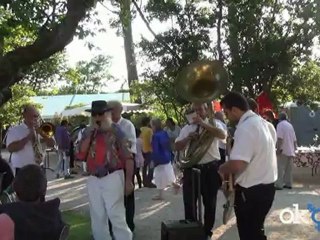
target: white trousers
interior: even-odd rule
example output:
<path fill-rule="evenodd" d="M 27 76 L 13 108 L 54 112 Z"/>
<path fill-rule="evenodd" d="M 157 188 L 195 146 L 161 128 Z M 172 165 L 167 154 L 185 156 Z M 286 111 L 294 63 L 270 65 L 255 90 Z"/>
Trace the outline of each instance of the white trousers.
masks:
<path fill-rule="evenodd" d="M 125 217 L 124 196 L 124 170 L 119 170 L 102 178 L 99 178 L 92 176 L 89 177 L 87 183 L 91 221 L 91 225 L 93 234 L 95 240 L 106 240 L 111 239 L 108 226 L 108 218 L 111 222 L 113 227 L 113 233 L 116 240 L 132 240 L 132 233 L 127 225 Z"/>

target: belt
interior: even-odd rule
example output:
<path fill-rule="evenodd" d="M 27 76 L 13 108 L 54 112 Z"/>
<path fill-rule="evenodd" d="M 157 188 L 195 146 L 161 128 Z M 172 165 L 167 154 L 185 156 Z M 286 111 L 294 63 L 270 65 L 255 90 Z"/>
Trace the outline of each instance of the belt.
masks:
<path fill-rule="evenodd" d="M 90 173 L 90 175 L 98 178 L 102 178 L 110 174 L 111 174 L 116 171 L 121 170 L 123 169 L 104 169 L 104 171 L 98 171 L 94 173 Z"/>
<path fill-rule="evenodd" d="M 274 187 L 274 183 L 269 183 L 271 184 L 260 184 L 252 186 L 248 188 L 245 188 L 241 186 L 238 184 L 235 185 L 235 190 L 240 191 L 252 190 L 259 189 L 263 188 Z"/>
<path fill-rule="evenodd" d="M 213 160 L 213 161 L 203 164 L 198 164 L 193 167 L 199 169 L 201 169 L 199 170 L 213 167 L 217 167 L 218 168 L 220 164 L 219 160 Z"/>

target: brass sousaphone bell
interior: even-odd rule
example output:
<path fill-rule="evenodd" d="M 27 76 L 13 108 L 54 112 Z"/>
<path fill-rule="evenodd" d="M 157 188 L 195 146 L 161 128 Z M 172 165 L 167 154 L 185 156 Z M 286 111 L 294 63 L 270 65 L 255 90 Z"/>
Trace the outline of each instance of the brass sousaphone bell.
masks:
<path fill-rule="evenodd" d="M 209 60 L 201 60 L 193 63 L 184 68 L 179 74 L 176 79 L 175 84 L 176 91 L 179 96 L 185 100 L 189 102 L 210 103 L 217 96 L 226 92 L 228 84 L 228 74 L 226 70 L 223 66 L 221 62 L 216 60 L 211 61 Z"/>

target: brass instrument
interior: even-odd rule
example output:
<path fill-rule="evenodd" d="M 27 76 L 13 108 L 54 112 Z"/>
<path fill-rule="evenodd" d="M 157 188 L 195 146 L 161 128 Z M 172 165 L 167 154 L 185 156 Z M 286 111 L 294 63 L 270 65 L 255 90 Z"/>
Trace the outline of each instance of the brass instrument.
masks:
<path fill-rule="evenodd" d="M 44 136 L 48 138 L 54 137 L 53 136 L 55 132 L 55 127 L 52 123 L 48 122 L 44 122 L 42 118 L 40 120 L 40 126 L 35 128 L 37 128 L 38 129 L 34 129 L 35 139 L 34 143 L 33 144 L 33 148 L 35 156 L 36 163 L 40 165 L 44 163 L 45 156 L 45 152 L 41 143 L 38 135 Z"/>
<path fill-rule="evenodd" d="M 220 94 L 224 94 L 227 90 L 228 78 L 227 72 L 219 61 L 215 61 L 201 60 L 193 63 L 184 68 L 178 76 L 176 80 L 176 90 L 179 96 L 185 100 L 190 102 L 203 103 L 208 103 L 209 111 L 209 121 L 213 126 L 214 124 L 212 104 L 211 105 L 212 100 Z M 190 167 L 196 164 L 200 161 L 211 145 L 214 138 L 208 131 L 204 130 L 195 140 L 191 141 L 187 150 L 185 158 L 180 161 L 180 167 L 184 168 L 186 167 Z M 228 221 L 230 217 L 234 199 L 233 177 L 231 173 L 224 182 L 222 189 L 227 200 L 223 207 L 224 207 L 223 220 L 224 224 Z M 230 142 L 227 142 L 227 154 L 228 156 L 231 148 Z"/>
<path fill-rule="evenodd" d="M 42 122 L 39 128 L 42 133 L 46 136 L 50 138 L 53 137 L 55 132 L 55 128 L 54 124 L 53 124 L 49 122 L 45 122 L 42 120 L 41 120 Z"/>
<path fill-rule="evenodd" d="M 190 102 L 201 103 L 208 103 L 209 111 L 209 120 L 210 124 L 215 125 L 213 118 L 212 100 L 220 94 L 226 92 L 228 81 L 228 76 L 227 72 L 220 62 L 218 61 L 200 60 L 189 65 L 181 71 L 176 80 L 175 85 L 176 90 L 179 96 L 185 100 Z M 191 141 L 185 155 L 185 157 L 180 160 L 180 166 L 183 168 L 187 168 L 197 164 L 208 150 L 214 140 L 214 136 L 204 129 L 197 138 Z"/>

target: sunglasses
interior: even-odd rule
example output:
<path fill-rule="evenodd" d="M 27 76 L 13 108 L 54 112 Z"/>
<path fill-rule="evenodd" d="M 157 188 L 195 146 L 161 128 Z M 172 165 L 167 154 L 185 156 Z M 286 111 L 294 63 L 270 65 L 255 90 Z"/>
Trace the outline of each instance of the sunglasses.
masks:
<path fill-rule="evenodd" d="M 104 114 L 104 112 L 99 112 L 101 113 L 91 113 L 92 118 L 93 117 L 98 116 L 103 116 Z"/>

